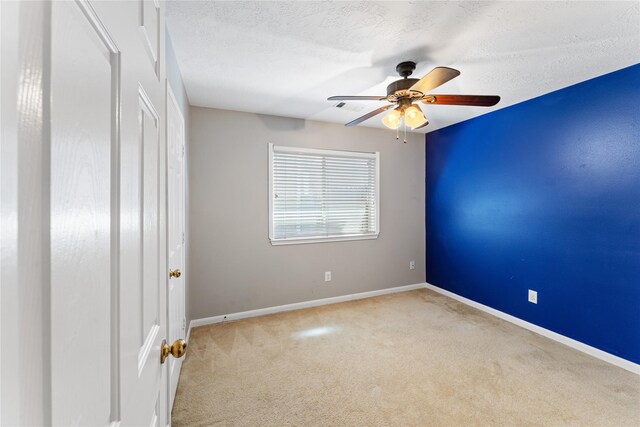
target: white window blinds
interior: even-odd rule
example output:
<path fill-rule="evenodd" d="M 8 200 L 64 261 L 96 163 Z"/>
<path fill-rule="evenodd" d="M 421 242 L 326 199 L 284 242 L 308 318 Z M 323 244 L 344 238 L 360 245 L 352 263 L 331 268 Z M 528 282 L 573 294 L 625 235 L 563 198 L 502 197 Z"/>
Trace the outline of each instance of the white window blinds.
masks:
<path fill-rule="evenodd" d="M 292 243 L 303 243 L 312 241 L 345 240 L 377 237 L 379 220 L 378 195 L 379 153 L 368 153 L 326 150 L 307 149 L 269 145 L 270 172 L 270 239 L 273 244 Z"/>

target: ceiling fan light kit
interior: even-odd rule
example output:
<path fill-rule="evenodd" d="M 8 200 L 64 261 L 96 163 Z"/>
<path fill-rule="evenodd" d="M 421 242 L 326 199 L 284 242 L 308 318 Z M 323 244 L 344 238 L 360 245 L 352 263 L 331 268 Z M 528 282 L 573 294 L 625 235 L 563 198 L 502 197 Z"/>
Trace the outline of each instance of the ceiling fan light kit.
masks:
<path fill-rule="evenodd" d="M 400 125 L 402 117 L 401 110 L 400 112 L 398 108 L 393 110 L 387 114 L 383 117 L 382 122 L 385 126 L 391 129 L 397 129 Z"/>
<path fill-rule="evenodd" d="M 423 126 L 427 120 L 423 113 L 418 106 L 413 104 L 406 108 L 404 116 L 406 124 L 413 129 Z"/>
<path fill-rule="evenodd" d="M 407 126 L 414 130 L 427 126 L 429 122 L 417 102 L 425 104 L 454 105 L 461 105 L 489 107 L 498 104 L 500 96 L 472 95 L 434 95 L 427 93 L 461 74 L 459 71 L 448 67 L 437 67 L 420 79 L 408 78 L 416 68 L 416 62 L 406 61 L 396 65 L 396 70 L 402 79 L 396 80 L 387 86 L 387 96 L 333 96 L 327 99 L 333 101 L 337 100 L 344 101 L 373 100 L 390 102 L 390 105 L 381 107 L 346 124 L 347 127 L 356 125 L 396 106 L 395 108 L 383 117 L 382 122 L 386 127 L 397 130 L 404 121 L 405 131 Z"/>

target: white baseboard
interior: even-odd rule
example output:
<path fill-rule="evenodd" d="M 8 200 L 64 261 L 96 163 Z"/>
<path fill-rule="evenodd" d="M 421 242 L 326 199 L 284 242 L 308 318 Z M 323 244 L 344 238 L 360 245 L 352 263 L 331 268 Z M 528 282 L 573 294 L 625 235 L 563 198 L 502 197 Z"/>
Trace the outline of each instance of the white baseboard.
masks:
<path fill-rule="evenodd" d="M 523 320 L 456 294 L 433 285 L 427 283 L 425 287 L 436 292 L 478 309 L 499 318 L 556 341 L 599 359 L 622 368 L 636 374 L 640 375 L 640 365 L 601 350 L 578 341 L 552 331 Z"/>
<path fill-rule="evenodd" d="M 378 296 L 395 293 L 408 291 L 425 288 L 426 283 L 419 283 L 410 285 L 365 292 L 360 293 L 314 300 L 253 310 L 191 320 L 189 326 L 187 337 L 188 342 L 192 328 L 228 321 L 260 316 L 282 312 L 332 304 Z"/>

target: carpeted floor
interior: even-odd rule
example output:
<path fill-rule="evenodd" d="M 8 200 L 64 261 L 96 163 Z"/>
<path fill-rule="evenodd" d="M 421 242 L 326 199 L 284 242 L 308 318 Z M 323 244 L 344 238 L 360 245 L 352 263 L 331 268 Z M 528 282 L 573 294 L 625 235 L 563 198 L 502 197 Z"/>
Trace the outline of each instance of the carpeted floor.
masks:
<path fill-rule="evenodd" d="M 594 426 L 640 426 L 640 377 L 428 290 L 427 289 L 196 328 L 192 331 L 189 351 L 183 367 L 173 413 L 173 426 L 541 426 L 575 425 Z"/>

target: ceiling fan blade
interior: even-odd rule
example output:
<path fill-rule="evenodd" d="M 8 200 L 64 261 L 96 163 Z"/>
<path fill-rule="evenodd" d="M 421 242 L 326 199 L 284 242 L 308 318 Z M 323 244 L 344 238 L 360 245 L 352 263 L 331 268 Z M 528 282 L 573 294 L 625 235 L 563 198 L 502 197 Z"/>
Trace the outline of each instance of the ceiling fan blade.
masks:
<path fill-rule="evenodd" d="M 438 95 L 427 95 L 421 100 L 425 104 L 456 105 L 489 107 L 497 104 L 500 100 L 500 96 L 472 95 Z"/>
<path fill-rule="evenodd" d="M 408 90 L 418 91 L 425 94 L 437 87 L 447 82 L 460 75 L 460 71 L 447 67 L 437 67 L 423 77 Z"/>
<path fill-rule="evenodd" d="M 333 96 L 328 98 L 328 100 L 343 100 L 341 101 L 352 100 L 356 101 L 359 100 L 385 100 L 388 98 L 385 96 Z"/>
<path fill-rule="evenodd" d="M 394 104 L 390 104 L 379 108 L 364 115 L 346 124 L 345 125 L 345 126 L 350 127 L 358 124 L 383 112 L 395 106 Z"/>

